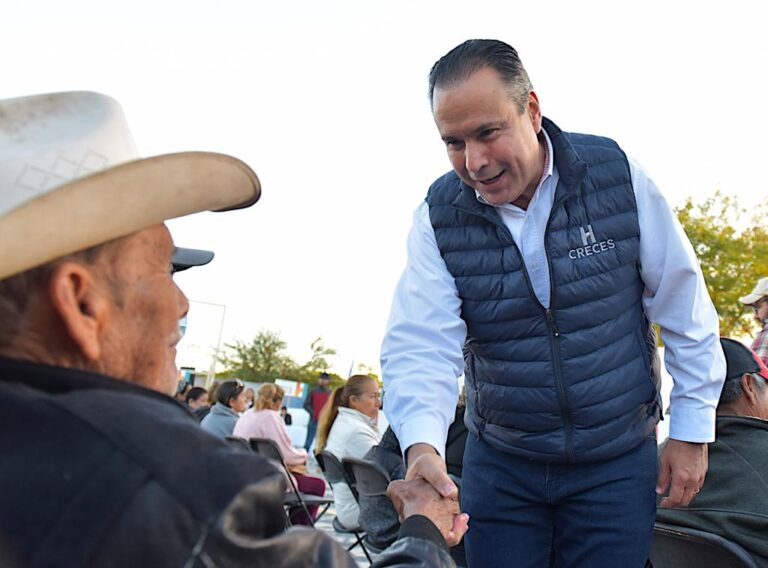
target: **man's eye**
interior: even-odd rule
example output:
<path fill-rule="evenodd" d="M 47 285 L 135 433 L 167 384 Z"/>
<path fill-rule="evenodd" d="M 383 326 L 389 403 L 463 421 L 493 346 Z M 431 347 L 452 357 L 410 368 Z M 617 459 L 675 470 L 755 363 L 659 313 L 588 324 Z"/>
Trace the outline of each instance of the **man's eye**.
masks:
<path fill-rule="evenodd" d="M 481 137 L 486 138 L 490 137 L 494 135 L 498 132 L 498 129 L 494 128 L 492 129 L 487 129 L 482 131 L 481 133 Z"/>
<path fill-rule="evenodd" d="M 445 143 L 448 148 L 451 149 L 459 149 L 463 146 L 463 142 L 458 140 L 447 140 Z"/>

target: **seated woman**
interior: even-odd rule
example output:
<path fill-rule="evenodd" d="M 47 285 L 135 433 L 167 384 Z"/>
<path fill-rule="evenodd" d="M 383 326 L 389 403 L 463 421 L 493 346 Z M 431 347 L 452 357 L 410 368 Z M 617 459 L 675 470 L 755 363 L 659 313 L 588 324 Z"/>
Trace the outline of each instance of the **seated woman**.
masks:
<path fill-rule="evenodd" d="M 244 394 L 244 384 L 239 379 L 223 381 L 216 390 L 216 403 L 211 408 L 210 412 L 202 419 L 201 428 L 221 438 L 232 435 L 234 427 L 241 413 L 245 411 L 247 403 Z"/>
<path fill-rule="evenodd" d="M 242 415 L 234 427 L 233 435 L 247 439 L 252 438 L 267 438 L 273 440 L 279 448 L 283 459 L 293 475 L 301 492 L 320 496 L 324 496 L 326 485 L 323 479 L 307 475 L 306 465 L 308 457 L 307 452 L 303 449 L 298 449 L 293 447 L 283 419 L 279 413 L 285 393 L 283 388 L 276 384 L 268 383 L 260 386 L 253 409 L 249 410 Z M 306 518 L 304 511 L 300 509 L 291 513 L 291 524 L 312 525 L 311 520 Z M 314 505 L 306 507 L 313 519 L 316 517 L 318 506 Z"/>
<path fill-rule="evenodd" d="M 380 441 L 381 437 L 377 428 L 377 421 L 380 404 L 379 384 L 368 375 L 356 375 L 349 378 L 344 386 L 334 390 L 319 419 L 316 446 L 316 452 L 328 451 L 333 454 L 340 460 L 348 457 L 362 459 L 368 451 Z M 337 518 L 345 528 L 354 528 L 358 526 L 359 509 L 352 493 L 346 483 L 337 483 L 332 486 Z"/>

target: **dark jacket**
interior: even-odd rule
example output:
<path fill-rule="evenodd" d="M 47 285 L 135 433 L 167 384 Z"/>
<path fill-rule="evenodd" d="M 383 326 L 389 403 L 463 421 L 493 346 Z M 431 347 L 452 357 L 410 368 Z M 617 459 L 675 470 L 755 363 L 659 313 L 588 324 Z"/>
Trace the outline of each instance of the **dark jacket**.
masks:
<path fill-rule="evenodd" d="M 759 566 L 768 568 L 768 421 L 756 418 L 737 416 L 718 416 L 716 420 L 716 441 L 708 446 L 709 464 L 705 482 L 700 492 L 688 508 L 657 510 L 657 520 L 666 523 L 715 533 L 738 544 L 748 551 Z"/>
<path fill-rule="evenodd" d="M 317 422 L 323 408 L 330 398 L 331 390 L 327 387 L 318 386 L 311 389 L 308 394 L 302 407 L 309 413 L 309 418 L 311 422 Z"/>
<path fill-rule="evenodd" d="M 129 383 L 91 373 L 0 358 L 0 404 L 4 409 L 0 447 L 0 542 L 1 566 L 12 553 L 26 566 L 114 566 L 245 567 L 356 566 L 348 553 L 322 532 L 299 528 L 284 532 L 282 510 L 284 479 L 270 464 L 251 452 L 234 448 L 202 430 L 190 412 L 174 399 Z M 424 517 L 412 517 L 405 523 L 396 550 L 377 561 L 382 566 L 451 566 L 446 547 L 435 526 Z"/>
<path fill-rule="evenodd" d="M 560 175 L 545 235 L 551 290 L 550 307 L 546 310 L 536 297 L 518 247 L 495 207 L 477 201 L 475 191 L 451 172 L 434 183 L 426 197 L 439 251 L 455 281 L 462 302 L 461 315 L 467 326 L 466 361 L 468 428 L 496 448 L 544 462 L 585 462 L 611 459 L 638 445 L 651 434 L 659 417 L 658 378 L 651 372 L 656 343 L 641 303 L 644 286 L 639 273 L 639 225 L 628 160 L 616 143 L 606 138 L 563 132 L 546 118 L 543 125 L 553 144 L 555 165 Z"/>

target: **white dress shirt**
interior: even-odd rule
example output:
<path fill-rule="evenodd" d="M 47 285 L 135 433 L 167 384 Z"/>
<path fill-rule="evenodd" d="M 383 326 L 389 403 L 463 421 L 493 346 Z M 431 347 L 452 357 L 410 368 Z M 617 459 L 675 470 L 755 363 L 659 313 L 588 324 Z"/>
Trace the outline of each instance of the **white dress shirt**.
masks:
<path fill-rule="evenodd" d="M 429 443 L 443 456 L 448 427 L 453 418 L 458 393 L 457 378 L 464 370 L 462 349 L 468 329 L 460 316 L 461 301 L 455 283 L 440 254 L 429 218 L 429 206 L 423 201 L 416 210 L 408 240 L 408 262 L 396 289 L 381 353 L 381 362 L 385 387 L 385 413 L 404 450 L 418 442 Z M 725 373 L 725 362 L 720 345 L 718 316 L 709 297 L 695 253 L 680 224 L 657 187 L 640 166 L 630 159 L 629 164 L 637 205 L 640 231 L 640 274 L 644 283 L 643 306 L 648 319 L 659 325 L 665 346 L 665 365 L 674 382 L 671 397 L 670 437 L 689 442 L 714 442 L 715 411 Z M 510 203 L 495 206 L 521 252 L 535 294 L 544 307 L 549 307 L 550 283 L 544 239 L 546 226 L 552 207 L 559 175 L 554 163 L 552 145 L 544 130 L 548 155 L 542 178 L 526 211 Z"/>

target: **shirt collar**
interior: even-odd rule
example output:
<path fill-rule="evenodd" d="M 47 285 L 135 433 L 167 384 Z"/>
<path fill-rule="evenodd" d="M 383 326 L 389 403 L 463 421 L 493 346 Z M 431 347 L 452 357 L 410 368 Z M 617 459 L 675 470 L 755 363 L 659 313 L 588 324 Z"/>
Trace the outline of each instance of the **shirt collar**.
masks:
<path fill-rule="evenodd" d="M 533 201 L 537 197 L 539 188 L 543 185 L 545 181 L 553 175 L 554 171 L 553 148 L 550 138 L 545 129 L 542 127 L 540 131 L 543 136 L 545 141 L 545 161 L 543 171 L 532 200 Z M 480 193 L 480 192 L 475 189 L 475 194 L 478 201 L 482 203 L 490 205 Z"/>
<path fill-rule="evenodd" d="M 377 422 L 373 419 L 354 409 L 347 407 L 339 407 L 339 413 L 364 422 L 375 429 L 377 428 Z"/>

